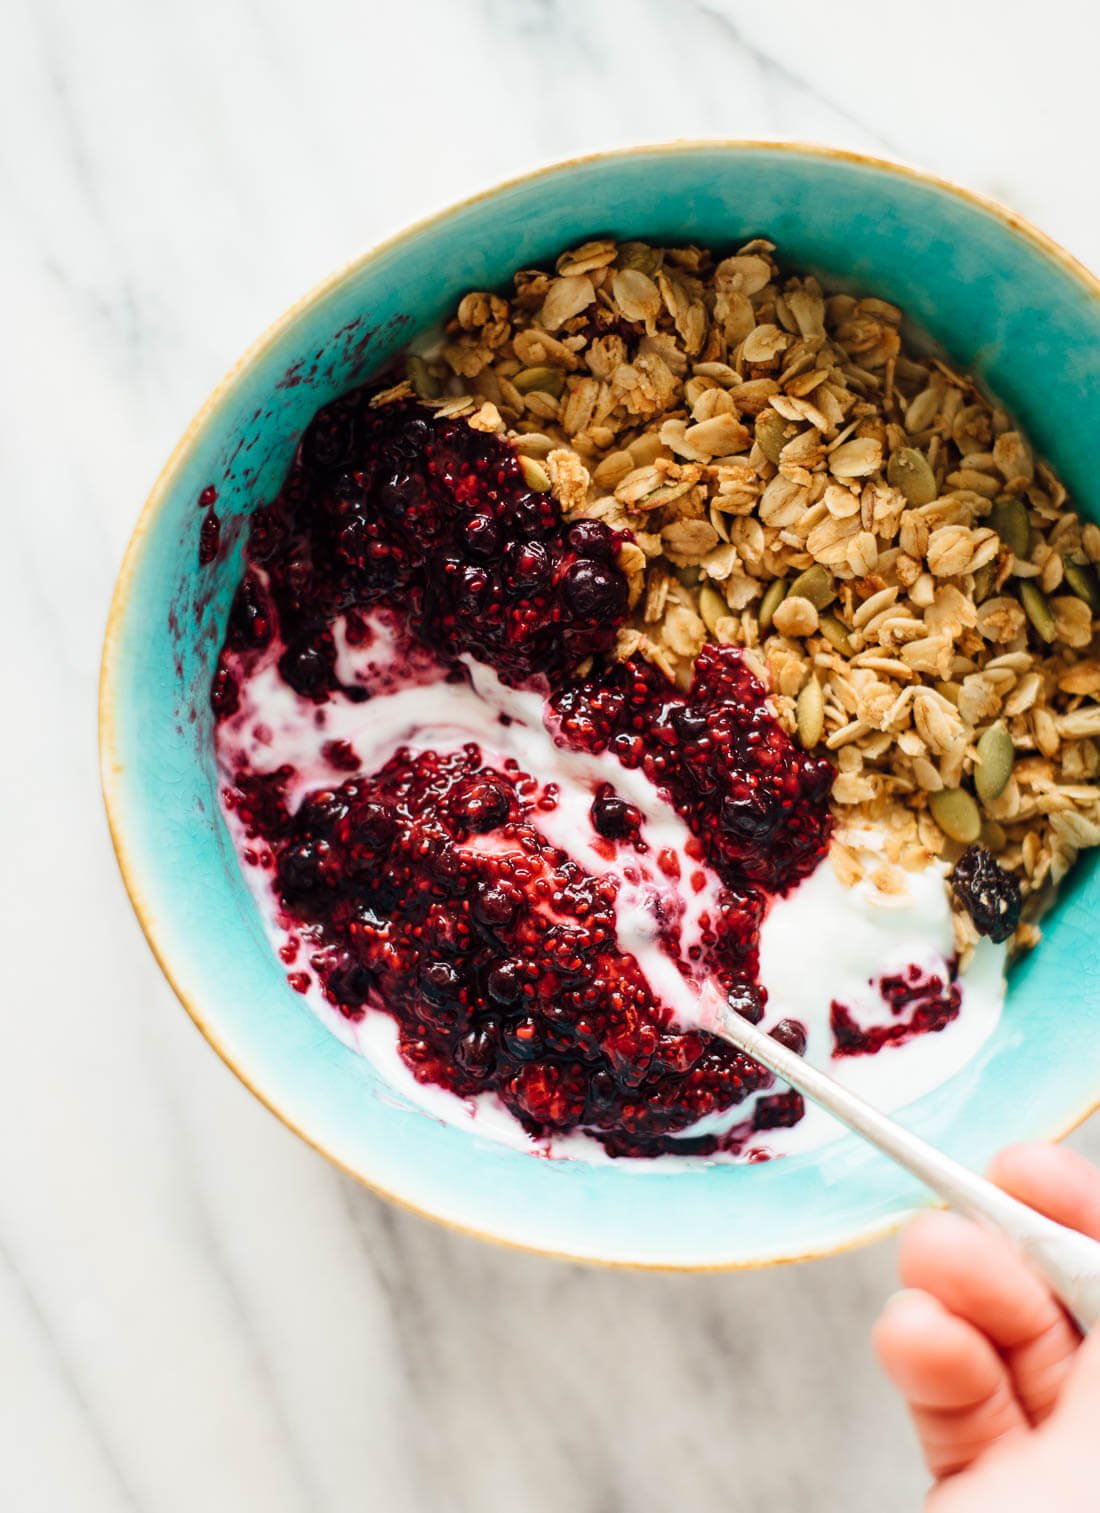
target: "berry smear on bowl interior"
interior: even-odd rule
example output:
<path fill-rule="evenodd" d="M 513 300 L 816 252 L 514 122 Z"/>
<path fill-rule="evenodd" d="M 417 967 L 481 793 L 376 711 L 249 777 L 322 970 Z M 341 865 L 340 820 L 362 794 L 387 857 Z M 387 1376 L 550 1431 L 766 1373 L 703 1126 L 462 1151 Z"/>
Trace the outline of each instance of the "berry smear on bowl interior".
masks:
<path fill-rule="evenodd" d="M 703 987 L 888 1108 L 942 1083 L 978 1052 L 1002 1009 L 1007 954 L 1036 944 L 1038 918 L 1080 848 L 1100 842 L 1100 664 L 1095 655 L 1100 530 L 1083 524 L 1005 413 L 941 361 L 908 350 L 898 309 L 878 299 L 824 294 L 813 278 L 781 273 L 767 241 L 727 256 L 599 239 L 562 255 L 554 272 L 520 270 L 511 297 L 477 292 L 391 376 L 328 404 L 311 422 L 278 497 L 256 511 L 211 693 L 226 818 L 290 982 L 338 1034 L 432 1112 L 541 1153 L 582 1158 L 760 1159 L 820 1143 L 835 1127 L 758 1065 L 700 1027 Z"/>

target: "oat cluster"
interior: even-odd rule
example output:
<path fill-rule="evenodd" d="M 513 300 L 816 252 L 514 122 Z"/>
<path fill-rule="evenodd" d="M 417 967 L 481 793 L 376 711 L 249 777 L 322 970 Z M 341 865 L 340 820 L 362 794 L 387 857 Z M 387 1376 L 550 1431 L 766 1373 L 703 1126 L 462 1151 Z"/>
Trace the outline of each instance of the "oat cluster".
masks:
<path fill-rule="evenodd" d="M 825 293 L 813 277 L 781 272 L 771 243 L 758 238 L 724 259 L 698 247 L 667 248 L 600 238 L 562 254 L 553 271 L 520 270 L 511 295 L 467 293 L 434 349 L 408 358 L 408 379 L 388 393 L 408 394 L 514 441 L 532 487 L 553 490 L 567 517 L 592 516 L 634 533 L 619 561 L 629 580 L 633 620 L 617 639 L 617 656 L 642 655 L 683 685 L 706 640 L 741 646 L 768 682 L 780 719 L 806 746 L 832 752 L 838 769 L 831 797 L 844 837 L 865 820 L 886 828 L 888 848 L 874 880 L 888 890 L 896 867 L 922 866 L 934 855 L 952 862 L 977 839 L 1018 877 L 1029 901 L 1016 945 L 1033 943 L 1038 913 L 1081 849 L 1100 843 L 1100 651 L 1098 645 L 1100 527 L 1083 522 L 1067 504 L 1066 491 L 1002 410 L 969 378 L 907 344 L 899 308 L 878 298 Z M 832 850 L 834 865 L 851 881 L 867 868 L 866 853 L 842 840 Z M 975 939 L 968 915 L 957 914 L 960 948 Z"/>

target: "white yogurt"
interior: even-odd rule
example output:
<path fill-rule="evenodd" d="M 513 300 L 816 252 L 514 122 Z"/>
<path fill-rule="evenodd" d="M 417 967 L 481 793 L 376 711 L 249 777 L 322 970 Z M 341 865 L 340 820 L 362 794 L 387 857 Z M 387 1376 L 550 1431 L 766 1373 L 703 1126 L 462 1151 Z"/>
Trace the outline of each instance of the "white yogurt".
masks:
<path fill-rule="evenodd" d="M 586 754 L 556 745 L 545 724 L 543 695 L 506 688 L 491 669 L 466 658 L 470 682 L 444 682 L 428 654 L 399 645 L 390 618 L 377 615 L 368 647 L 350 645 L 341 622 L 335 628 L 340 680 L 370 689 L 373 697 L 361 704 L 337 697 L 320 707 L 299 697 L 278 675 L 273 649 L 240 687 L 240 709 L 218 727 L 218 759 L 228 782 L 243 759 L 258 773 L 290 763 L 296 773 L 286 797 L 292 812 L 310 790 L 342 783 L 350 775 L 325 757 L 328 742 L 349 742 L 364 774 L 376 771 L 401 747 L 447 753 L 475 741 L 489 767 L 509 760 L 559 793 L 557 807 L 529 816 L 547 838 L 594 876 L 613 871 L 620 880 L 616 909 L 618 947 L 635 958 L 654 992 L 687 1028 L 698 1023 L 701 982 L 690 961 L 675 962 L 658 942 L 658 911 L 679 917 L 684 956 L 720 911 L 721 880 L 689 855 L 690 831 L 645 775 L 623 767 L 610 753 Z M 943 866 L 904 875 L 905 891 L 885 896 L 868 881 L 847 889 L 826 860 L 787 897 L 773 900 L 761 932 L 759 979 L 769 994 L 764 1029 L 784 1018 L 798 1018 L 808 1029 L 807 1057 L 885 1109 L 897 1108 L 943 1082 L 971 1059 L 997 1023 L 1004 994 L 1004 949 L 983 941 L 961 981 L 962 1011 L 943 1031 L 885 1047 L 875 1055 L 835 1058 L 829 1019 L 832 1000 L 843 1001 L 863 1027 L 891 1017 L 872 980 L 912 964 L 945 977 L 953 945 Z M 389 1015 L 372 1010 L 356 1025 L 332 1008 L 313 980 L 306 998 L 333 1033 L 370 1059 L 393 1089 L 442 1119 L 469 1124 L 485 1135 L 519 1147 L 601 1161 L 609 1159 L 599 1143 L 583 1135 L 534 1142 L 493 1093 L 463 1100 L 440 1087 L 419 1085 L 397 1051 L 396 1026 Z M 588 814 L 595 791 L 604 782 L 641 811 L 646 854 L 618 851 L 610 863 Z M 754 1135 L 752 1148 L 777 1153 L 806 1149 L 842 1133 L 830 1116 L 810 1107 L 798 1126 Z M 244 868 L 276 947 L 286 942 L 266 869 Z M 750 1117 L 753 1099 L 702 1122 L 686 1134 L 728 1130 Z M 679 882 L 658 867 L 656 857 L 667 850 L 680 862 Z M 876 853 L 882 838 L 867 830 L 844 838 Z M 240 823 L 230 811 L 227 820 L 245 849 Z"/>
<path fill-rule="evenodd" d="M 545 699 L 540 693 L 507 688 L 490 668 L 465 657 L 471 683 L 424 682 L 396 687 L 359 705 L 338 697 L 319 707 L 297 695 L 279 676 L 274 653 L 242 685 L 239 711 L 219 728 L 219 759 L 230 776 L 243 756 L 254 771 L 266 772 L 288 763 L 296 773 L 285 794 L 292 813 L 308 792 L 344 781 L 350 774 L 333 766 L 323 754 L 327 743 L 346 740 L 356 752 L 362 773 L 375 773 L 399 748 L 450 753 L 474 741 L 488 766 L 500 768 L 509 759 L 559 793 L 557 807 L 531 817 L 544 836 L 596 877 L 614 871 L 621 881 L 616 903 L 619 949 L 635 957 L 656 995 L 672 1003 L 685 984 L 676 964 L 658 942 L 658 910 L 678 916 L 684 954 L 698 942 L 706 917 L 718 918 L 721 883 L 715 873 L 689 857 L 690 832 L 681 818 L 643 773 L 627 769 L 608 753 L 590 754 L 556 745 L 544 722 Z M 596 790 L 606 782 L 641 811 L 648 853 L 631 855 L 628 877 L 604 855 L 588 813 Z M 344 683 L 373 687 L 385 680 L 399 651 L 388 622 L 379 620 L 375 639 L 365 648 L 351 648 L 337 627 L 338 673 Z M 680 887 L 656 865 L 662 851 L 676 855 L 683 881 Z M 702 875 L 703 885 L 697 892 L 686 884 L 693 874 Z M 423 656 L 415 674 L 428 677 L 428 659 Z"/>
<path fill-rule="evenodd" d="M 762 1028 L 768 1030 L 785 1017 L 802 1021 L 809 1034 L 805 1058 L 886 1111 L 897 1109 L 945 1082 L 973 1058 L 997 1025 L 1005 995 L 1005 946 L 982 940 L 958 982 L 962 1000 L 959 1015 L 938 1032 L 921 1034 L 899 1044 L 888 1044 L 873 1055 L 837 1056 L 829 1017 L 833 1000 L 846 1005 L 862 1028 L 891 1023 L 890 1009 L 874 985 L 879 978 L 914 965 L 946 982 L 954 944 L 944 865 L 935 861 L 920 871 L 900 874 L 905 891 L 892 895 L 881 893 L 868 879 L 846 888 L 827 858 L 786 897 L 774 901 L 761 929 L 759 979 L 769 996 Z M 842 1126 L 822 1110 L 808 1103 L 805 1117 L 793 1128 L 764 1131 L 752 1138 L 752 1147 L 782 1154 L 810 1148 L 843 1134 Z M 881 837 L 871 828 L 845 831 L 845 842 L 864 846 L 872 863 L 881 847 Z M 729 1128 L 746 1117 L 749 1103 L 703 1122 L 694 1131 Z"/>

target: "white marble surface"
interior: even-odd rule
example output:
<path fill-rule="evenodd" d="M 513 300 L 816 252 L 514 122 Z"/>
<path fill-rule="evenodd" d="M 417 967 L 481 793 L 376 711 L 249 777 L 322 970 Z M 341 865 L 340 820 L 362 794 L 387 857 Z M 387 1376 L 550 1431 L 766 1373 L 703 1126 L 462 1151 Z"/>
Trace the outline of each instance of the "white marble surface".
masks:
<path fill-rule="evenodd" d="M 889 1245 L 805 1268 L 742 1276 L 674 1277 L 602 1273 L 500 1252 L 382 1206 L 300 1144 L 247 1095 L 190 1028 L 146 951 L 114 870 L 96 787 L 94 707 L 99 644 L 110 587 L 140 501 L 182 426 L 220 373 L 272 316 L 320 275 L 410 218 L 533 163 L 600 146 L 689 135 L 794 135 L 904 157 L 1007 199 L 1097 267 L 1100 227 L 1093 168 L 1097 20 L 1089 0 L 892 6 L 876 0 L 753 6 L 720 0 L 427 0 L 390 6 L 365 0 L 7 0 L 0 13 L 0 243 L 4 298 L 0 466 L 5 580 L 0 602 L 8 718 L 0 754 L 3 791 L 4 1044 L 0 1062 L 0 1506 L 12 1513 L 336 1513 L 367 1508 L 393 1513 L 633 1513 L 915 1509 L 923 1482 L 900 1410 L 874 1373 L 866 1333 L 893 1276 Z M 1078 1141 L 1100 1158 L 1100 1127 Z"/>

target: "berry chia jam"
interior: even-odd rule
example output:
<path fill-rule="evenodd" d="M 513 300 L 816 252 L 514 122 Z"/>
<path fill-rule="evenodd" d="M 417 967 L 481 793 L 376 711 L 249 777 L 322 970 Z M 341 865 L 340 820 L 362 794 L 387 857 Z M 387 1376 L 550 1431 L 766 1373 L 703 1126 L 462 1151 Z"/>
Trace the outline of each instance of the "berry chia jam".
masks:
<path fill-rule="evenodd" d="M 628 587 L 617 558 L 628 537 L 591 518 L 566 521 L 553 495 L 530 488 L 515 451 L 500 438 L 407 401 L 373 404 L 374 390 L 359 389 L 321 410 L 309 426 L 278 498 L 255 513 L 211 691 L 224 802 L 245 861 L 271 900 L 290 986 L 320 996 L 348 1027 L 389 1015 L 401 1061 L 418 1083 L 468 1099 L 494 1098 L 537 1140 L 583 1133 L 614 1156 L 756 1152 L 761 1133 L 797 1125 L 803 1102 L 742 1053 L 691 1024 L 702 985 L 711 981 L 753 1022 L 765 1020 L 769 993 L 761 977 L 761 939 L 771 912 L 818 869 L 830 843 L 832 764 L 801 749 L 777 722 L 764 689 L 734 647 L 705 645 L 685 689 L 639 655 L 616 661 L 615 640 L 628 618 Z M 821 985 L 839 1054 L 857 1059 L 948 1024 L 961 997 L 945 958 L 882 978 L 891 1025 L 865 1027 Z M 771 1031 L 801 1052 L 808 1036 L 801 1020 L 784 1017 Z"/>

